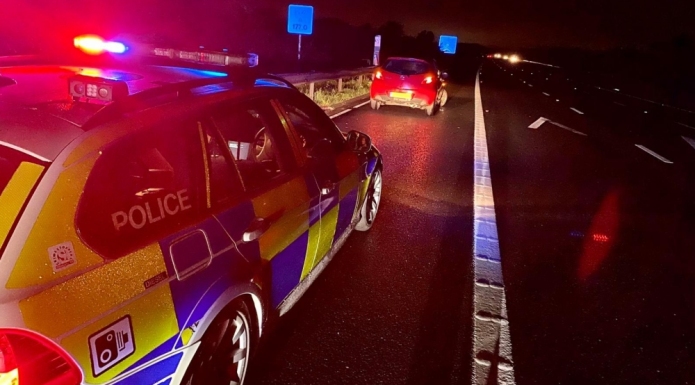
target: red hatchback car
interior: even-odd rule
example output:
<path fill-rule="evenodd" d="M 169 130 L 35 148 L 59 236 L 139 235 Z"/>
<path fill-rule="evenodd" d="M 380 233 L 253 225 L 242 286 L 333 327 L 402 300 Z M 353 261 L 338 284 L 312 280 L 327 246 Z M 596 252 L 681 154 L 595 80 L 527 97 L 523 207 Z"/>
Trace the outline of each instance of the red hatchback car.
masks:
<path fill-rule="evenodd" d="M 387 59 L 384 65 L 376 69 L 370 91 L 370 104 L 372 109 L 378 109 L 383 105 L 392 105 L 405 106 L 413 108 L 425 109 L 429 116 L 433 115 L 437 110 L 447 102 L 448 96 L 444 86 L 447 74 L 439 71 L 435 65 L 424 60 L 412 58 L 392 57 Z"/>

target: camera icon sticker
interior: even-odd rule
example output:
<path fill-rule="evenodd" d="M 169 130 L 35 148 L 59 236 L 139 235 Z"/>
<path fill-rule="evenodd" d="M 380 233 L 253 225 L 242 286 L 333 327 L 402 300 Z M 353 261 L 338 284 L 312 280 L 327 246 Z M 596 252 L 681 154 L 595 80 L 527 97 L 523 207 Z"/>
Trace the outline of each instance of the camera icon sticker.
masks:
<path fill-rule="evenodd" d="M 89 337 L 90 356 L 92 365 L 92 371 L 95 378 L 134 353 L 135 347 L 130 316 L 125 316 Z"/>

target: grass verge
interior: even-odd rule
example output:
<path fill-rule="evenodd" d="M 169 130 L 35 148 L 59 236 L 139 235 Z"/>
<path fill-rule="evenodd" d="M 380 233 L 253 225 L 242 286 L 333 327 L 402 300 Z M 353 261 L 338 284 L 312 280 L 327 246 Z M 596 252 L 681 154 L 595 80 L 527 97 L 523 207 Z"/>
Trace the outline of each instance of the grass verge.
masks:
<path fill-rule="evenodd" d="M 365 96 L 369 94 L 371 83 L 371 79 L 366 79 L 361 82 L 356 78 L 344 79 L 342 91 L 338 92 L 338 80 L 333 80 L 315 85 L 314 100 L 319 106 L 325 109 L 331 109 L 332 106 L 351 99 L 361 96 Z M 309 95 L 309 85 L 303 85 L 297 88 L 307 96 Z"/>

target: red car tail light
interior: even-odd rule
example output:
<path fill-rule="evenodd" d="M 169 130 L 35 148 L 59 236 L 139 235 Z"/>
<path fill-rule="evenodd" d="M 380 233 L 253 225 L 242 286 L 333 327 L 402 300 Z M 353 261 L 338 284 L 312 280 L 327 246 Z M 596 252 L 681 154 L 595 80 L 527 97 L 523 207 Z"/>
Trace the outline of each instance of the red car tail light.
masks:
<path fill-rule="evenodd" d="M 381 71 L 379 70 L 378 69 L 375 73 L 375 79 L 382 79 L 383 77 L 383 75 Z"/>
<path fill-rule="evenodd" d="M 430 84 L 434 81 L 434 77 L 431 75 L 427 75 L 422 82 L 424 84 Z"/>
<path fill-rule="evenodd" d="M 82 372 L 73 359 L 59 346 L 50 340 L 30 331 L 19 329 L 0 329 L 0 383 L 5 383 L 21 385 L 77 385 L 81 383 L 83 378 Z"/>

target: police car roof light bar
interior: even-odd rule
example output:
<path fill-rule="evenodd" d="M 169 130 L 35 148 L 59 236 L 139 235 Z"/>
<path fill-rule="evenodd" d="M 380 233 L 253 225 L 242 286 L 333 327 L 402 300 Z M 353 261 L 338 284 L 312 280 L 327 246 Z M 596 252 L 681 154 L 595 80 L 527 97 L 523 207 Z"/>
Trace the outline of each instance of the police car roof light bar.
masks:
<path fill-rule="evenodd" d="M 154 56 L 165 57 L 173 60 L 177 60 L 201 64 L 206 64 L 222 66 L 235 66 L 256 67 L 258 64 L 258 55 L 253 53 L 249 53 L 245 55 L 234 55 L 226 52 L 204 51 L 191 51 L 179 50 L 171 48 L 154 48 L 152 52 Z"/>

